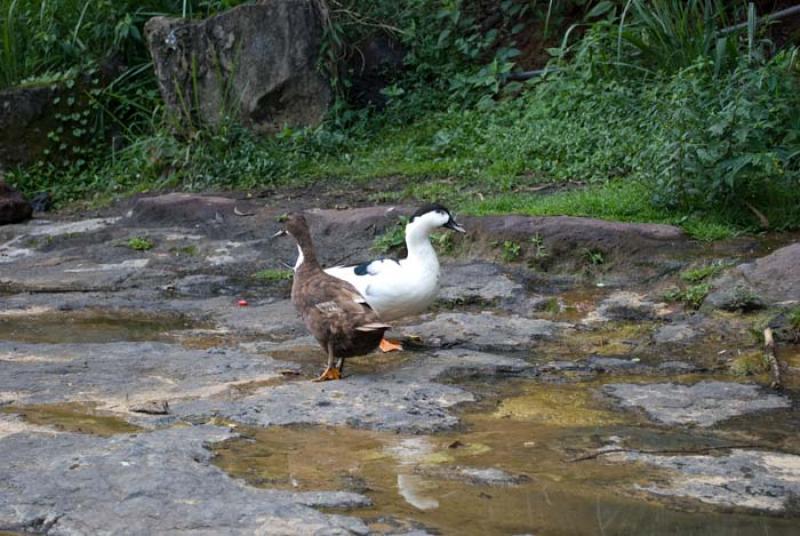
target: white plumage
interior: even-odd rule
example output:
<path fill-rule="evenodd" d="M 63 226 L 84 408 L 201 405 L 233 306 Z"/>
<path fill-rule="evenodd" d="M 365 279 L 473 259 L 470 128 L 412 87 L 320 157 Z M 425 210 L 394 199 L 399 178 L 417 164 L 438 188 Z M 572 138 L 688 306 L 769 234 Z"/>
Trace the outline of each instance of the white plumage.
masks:
<path fill-rule="evenodd" d="M 427 205 L 416 212 L 407 225 L 405 231 L 405 236 L 408 256 L 402 260 L 381 259 L 353 266 L 342 266 L 332 267 L 325 270 L 328 274 L 351 283 L 355 287 L 378 314 L 382 321 L 389 321 L 423 312 L 435 301 L 439 289 L 440 266 L 436 253 L 429 239 L 430 233 L 441 226 L 461 232 L 465 231 L 452 217 L 448 210 L 440 205 Z M 297 267 L 302 261 L 302 257 L 299 257 Z"/>

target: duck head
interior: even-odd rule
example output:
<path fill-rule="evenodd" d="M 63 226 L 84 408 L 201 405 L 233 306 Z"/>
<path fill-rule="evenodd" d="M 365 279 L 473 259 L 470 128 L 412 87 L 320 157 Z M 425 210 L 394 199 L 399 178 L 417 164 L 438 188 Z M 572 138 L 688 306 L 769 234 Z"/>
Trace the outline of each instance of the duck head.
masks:
<path fill-rule="evenodd" d="M 308 224 L 304 216 L 299 213 L 293 213 L 288 215 L 284 224 L 284 228 L 277 232 L 273 237 L 289 235 L 296 241 L 298 249 L 298 260 L 295 269 L 297 269 L 302 263 L 307 262 L 310 264 L 316 264 L 316 260 L 310 232 Z"/>
<path fill-rule="evenodd" d="M 406 229 L 406 235 L 418 236 L 419 235 L 427 236 L 436 229 L 440 227 L 447 228 L 462 233 L 466 232 L 464 228 L 456 222 L 449 210 L 441 204 L 434 203 L 423 206 L 414 213 L 408 223 Z"/>

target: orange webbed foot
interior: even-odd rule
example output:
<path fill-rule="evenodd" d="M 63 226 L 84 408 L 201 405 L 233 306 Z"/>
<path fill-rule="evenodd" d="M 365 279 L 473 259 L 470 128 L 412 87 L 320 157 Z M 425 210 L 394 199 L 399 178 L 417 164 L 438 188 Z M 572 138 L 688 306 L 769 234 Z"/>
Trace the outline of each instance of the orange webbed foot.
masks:
<path fill-rule="evenodd" d="M 379 348 L 382 352 L 386 353 L 396 351 L 402 351 L 403 349 L 402 345 L 398 342 L 388 340 L 384 338 L 380 342 Z"/>
<path fill-rule="evenodd" d="M 317 378 L 312 381 L 319 382 L 335 380 L 340 380 L 342 377 L 341 372 L 337 368 L 333 368 L 329 367 Z"/>

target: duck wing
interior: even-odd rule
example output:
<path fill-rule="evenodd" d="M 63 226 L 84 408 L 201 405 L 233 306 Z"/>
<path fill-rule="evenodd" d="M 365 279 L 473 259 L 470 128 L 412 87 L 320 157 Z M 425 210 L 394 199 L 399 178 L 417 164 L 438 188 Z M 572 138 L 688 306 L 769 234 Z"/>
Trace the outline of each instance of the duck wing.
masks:
<path fill-rule="evenodd" d="M 400 262 L 394 259 L 382 258 L 355 265 L 345 266 L 337 266 L 326 269 L 325 273 L 342 280 L 346 281 L 355 287 L 361 294 L 365 294 L 367 286 L 377 278 L 390 277 L 401 268 Z"/>
<path fill-rule="evenodd" d="M 388 329 L 390 326 L 381 322 L 377 314 L 370 306 L 365 298 L 351 284 L 326 274 L 321 274 L 305 282 L 303 291 L 298 293 L 301 298 L 298 307 L 302 312 L 305 320 L 311 320 L 316 323 L 323 323 L 343 329 L 352 329 L 362 331 L 372 331 L 380 329 Z"/>

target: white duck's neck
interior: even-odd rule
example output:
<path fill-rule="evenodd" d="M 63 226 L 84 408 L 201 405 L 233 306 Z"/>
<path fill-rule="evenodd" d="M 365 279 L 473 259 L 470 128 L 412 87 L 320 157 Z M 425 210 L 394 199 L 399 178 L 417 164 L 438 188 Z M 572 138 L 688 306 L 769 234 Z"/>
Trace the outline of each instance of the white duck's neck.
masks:
<path fill-rule="evenodd" d="M 408 253 L 408 262 L 423 266 L 427 269 L 433 269 L 438 271 L 439 265 L 436 253 L 430 242 L 429 235 L 432 229 L 426 226 L 412 224 L 407 226 L 405 234 L 406 242 Z"/>

